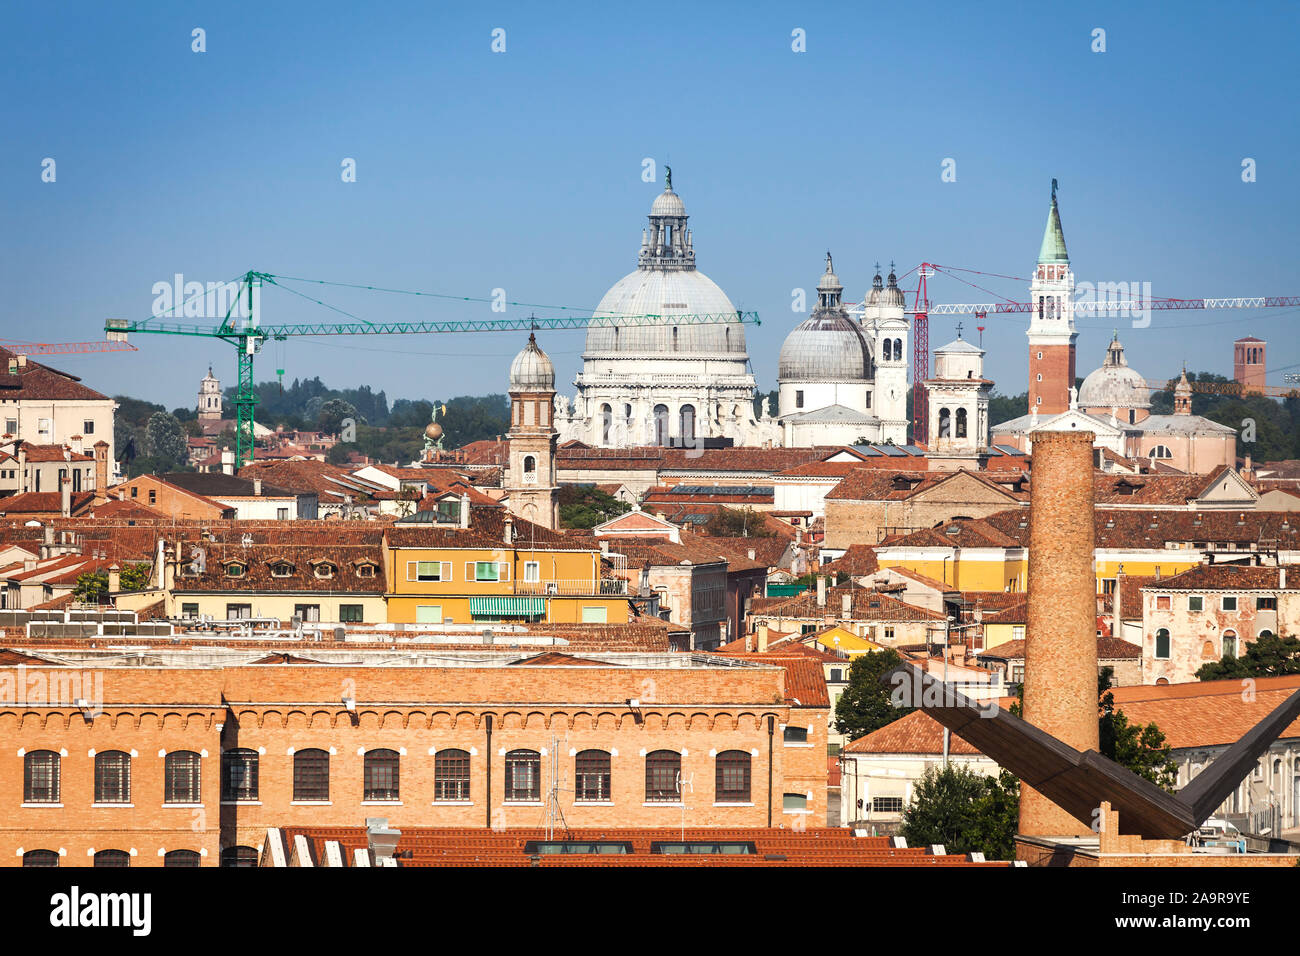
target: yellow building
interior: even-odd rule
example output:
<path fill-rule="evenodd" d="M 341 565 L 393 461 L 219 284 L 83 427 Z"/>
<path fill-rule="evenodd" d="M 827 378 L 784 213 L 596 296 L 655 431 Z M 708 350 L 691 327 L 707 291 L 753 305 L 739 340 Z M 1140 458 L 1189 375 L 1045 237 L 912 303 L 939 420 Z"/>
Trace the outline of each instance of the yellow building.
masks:
<path fill-rule="evenodd" d="M 505 514 L 499 509 L 473 508 L 471 528 L 437 523 L 435 512 L 419 512 L 434 518 L 403 522 L 386 532 L 384 544 L 387 612 L 389 622 L 421 624 L 516 623 L 625 623 L 630 615 L 626 581 L 602 574 L 602 552 L 597 548 L 578 545 L 560 534 Z"/>
<path fill-rule="evenodd" d="M 382 551 L 376 544 L 314 544 L 222 543 L 202 541 L 181 545 L 177 562 L 167 571 L 166 612 L 169 617 L 222 621 L 257 619 L 289 622 L 296 618 L 304 623 L 382 623 L 387 619 L 384 597 L 385 588 Z"/>

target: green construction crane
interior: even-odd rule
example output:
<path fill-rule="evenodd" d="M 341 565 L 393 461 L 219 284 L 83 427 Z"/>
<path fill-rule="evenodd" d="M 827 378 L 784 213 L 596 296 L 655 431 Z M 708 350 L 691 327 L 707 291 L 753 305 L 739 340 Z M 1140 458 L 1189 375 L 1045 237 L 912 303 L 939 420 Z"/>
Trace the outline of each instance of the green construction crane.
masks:
<path fill-rule="evenodd" d="M 489 301 L 465 297 L 307 279 L 251 271 L 236 280 L 237 290 L 221 323 L 216 326 L 163 321 L 155 317 L 143 320 L 106 319 L 105 329 L 109 342 L 126 342 L 129 332 L 219 338 L 236 346 L 238 375 L 234 404 L 236 411 L 236 471 L 254 458 L 254 413 L 258 401 L 253 374 L 254 357 L 267 339 L 282 341 L 292 336 L 403 334 L 577 329 L 593 326 L 625 326 L 703 324 L 761 324 L 756 312 L 692 314 L 590 316 L 579 314 L 548 318 L 532 316 L 516 318 L 496 318 L 483 321 L 457 320 L 422 322 L 370 322 L 289 288 L 276 280 L 299 281 L 377 291 L 468 301 Z M 346 316 L 350 321 L 261 325 L 254 290 L 265 284 L 273 285 Z M 241 299 L 246 303 L 247 317 L 237 315 Z M 178 303 L 171 311 L 181 309 L 184 303 Z"/>

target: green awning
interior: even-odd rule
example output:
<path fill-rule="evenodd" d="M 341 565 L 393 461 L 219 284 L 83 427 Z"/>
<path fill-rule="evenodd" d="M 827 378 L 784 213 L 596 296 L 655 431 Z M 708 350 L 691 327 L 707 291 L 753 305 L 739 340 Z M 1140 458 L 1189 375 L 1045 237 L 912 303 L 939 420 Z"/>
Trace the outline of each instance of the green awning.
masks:
<path fill-rule="evenodd" d="M 471 615 L 508 615 L 529 616 L 545 614 L 547 600 L 543 597 L 519 596 L 473 596 L 469 598 Z"/>

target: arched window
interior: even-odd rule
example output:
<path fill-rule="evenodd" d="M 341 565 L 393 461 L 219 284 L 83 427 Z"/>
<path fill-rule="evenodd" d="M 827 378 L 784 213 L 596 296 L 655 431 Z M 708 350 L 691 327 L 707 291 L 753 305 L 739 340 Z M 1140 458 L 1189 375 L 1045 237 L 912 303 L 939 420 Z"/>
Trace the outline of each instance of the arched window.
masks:
<path fill-rule="evenodd" d="M 525 482 L 535 482 L 537 477 L 537 461 L 535 456 L 531 455 L 525 455 L 522 463 L 523 473 L 523 478 Z"/>
<path fill-rule="evenodd" d="M 468 752 L 456 748 L 436 751 L 434 766 L 434 800 L 444 802 L 468 802 L 470 798 L 470 756 Z"/>
<path fill-rule="evenodd" d="M 658 446 L 667 446 L 669 437 L 669 411 L 666 405 L 659 404 L 654 407 L 653 413 L 654 419 L 654 444 Z"/>
<path fill-rule="evenodd" d="M 949 408 L 941 408 L 939 414 L 939 437 L 944 438 L 950 437 L 951 429 L 951 414 Z"/>
<path fill-rule="evenodd" d="M 894 340 L 894 361 L 900 361 L 903 359 L 903 344 L 901 338 L 899 338 Z"/>
<path fill-rule="evenodd" d="M 694 442 L 695 436 L 695 410 L 693 405 L 682 405 L 680 412 L 680 434 L 682 442 L 684 446 Z"/>
<path fill-rule="evenodd" d="M 1157 630 L 1155 638 L 1155 658 L 1160 659 L 1169 659 L 1170 655 L 1170 631 L 1164 627 Z"/>
<path fill-rule="evenodd" d="M 224 801 L 257 801 L 259 792 L 258 776 L 259 766 L 259 752 L 251 749 L 235 749 L 223 753 L 221 760 L 222 793 L 220 798 Z"/>
<path fill-rule="evenodd" d="M 363 801 L 399 801 L 399 777 L 400 757 L 397 751 L 386 749 L 375 749 L 367 752 L 364 757 L 363 770 Z"/>
<path fill-rule="evenodd" d="M 293 801 L 329 801 L 329 752 L 319 749 L 305 749 L 294 753 L 293 786 Z"/>
<path fill-rule="evenodd" d="M 1166 446 L 1162 445 L 1158 445 L 1151 448 L 1149 452 L 1148 457 L 1155 459 L 1168 459 L 1173 457 L 1171 450 Z"/>
<path fill-rule="evenodd" d="M 60 803 L 60 755 L 54 751 L 40 750 L 27 753 L 24 757 L 24 803 Z"/>
<path fill-rule="evenodd" d="M 220 859 L 220 866 L 224 868 L 250 868 L 258 866 L 259 854 L 257 848 L 246 846 L 232 846 L 222 849 Z"/>
<path fill-rule="evenodd" d="M 189 867 L 196 868 L 201 866 L 201 856 L 199 852 L 187 849 L 168 851 L 164 856 L 163 867 Z"/>
<path fill-rule="evenodd" d="M 44 849 L 37 849 L 24 852 L 22 867 L 55 868 L 59 867 L 59 857 L 56 851 Z"/>
<path fill-rule="evenodd" d="M 680 802 L 679 778 L 681 766 L 681 756 L 678 751 L 660 750 L 649 753 L 646 757 L 646 778 L 645 801 L 675 803 Z"/>
<path fill-rule="evenodd" d="M 517 749 L 507 753 L 505 760 L 505 802 L 535 802 L 540 800 L 540 784 L 541 768 L 540 753 L 532 750 Z"/>
<path fill-rule="evenodd" d="M 98 851 L 93 856 L 93 867 L 130 868 L 130 855 L 127 851 L 112 849 Z"/>
<path fill-rule="evenodd" d="M 131 756 L 123 751 L 106 751 L 95 755 L 94 803 L 99 804 L 125 804 L 131 802 Z"/>
<path fill-rule="evenodd" d="M 1269 629 L 1262 629 L 1258 634 L 1258 639 L 1271 638 L 1274 636 L 1272 631 Z"/>
<path fill-rule="evenodd" d="M 807 808 L 807 795 L 804 793 L 783 793 L 783 810 L 787 812 L 806 812 Z"/>
<path fill-rule="evenodd" d="M 164 768 L 164 804 L 201 804 L 200 777 L 200 755 L 194 752 L 183 751 L 166 754 Z"/>
<path fill-rule="evenodd" d="M 883 342 L 883 361 L 892 361 L 893 345 L 892 340 L 886 338 Z"/>
<path fill-rule="evenodd" d="M 956 415 L 956 432 L 955 434 L 957 438 L 963 438 L 967 437 L 967 410 L 964 408 L 958 408 Z"/>
<path fill-rule="evenodd" d="M 1238 646 L 1237 635 L 1235 631 L 1229 629 L 1224 631 L 1222 637 L 1222 656 L 1226 657 L 1230 656 L 1235 658 L 1237 656 Z"/>
<path fill-rule="evenodd" d="M 611 754 L 601 750 L 585 750 L 578 753 L 575 758 L 575 800 L 581 802 L 604 802 L 610 800 L 611 770 Z"/>
<path fill-rule="evenodd" d="M 730 750 L 718 754 L 716 758 L 716 770 L 715 803 L 749 803 L 751 799 L 751 756 L 748 752 L 737 750 Z"/>
<path fill-rule="evenodd" d="M 601 445 L 607 445 L 611 444 L 613 417 L 612 407 L 607 403 L 601 404 Z"/>

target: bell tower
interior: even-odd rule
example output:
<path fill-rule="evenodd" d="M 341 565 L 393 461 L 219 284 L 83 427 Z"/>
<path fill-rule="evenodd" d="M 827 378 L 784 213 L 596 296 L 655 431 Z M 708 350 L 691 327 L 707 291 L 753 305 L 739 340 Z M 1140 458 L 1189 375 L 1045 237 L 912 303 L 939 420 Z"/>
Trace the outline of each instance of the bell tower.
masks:
<path fill-rule="evenodd" d="M 1057 182 L 1053 178 L 1051 204 L 1039 255 L 1030 288 L 1031 318 L 1027 333 L 1029 345 L 1028 378 L 1029 414 L 1053 415 L 1069 409 L 1069 391 L 1075 384 L 1077 331 L 1074 323 L 1073 306 L 1074 277 L 1071 271 L 1056 198 Z"/>
<path fill-rule="evenodd" d="M 219 421 L 222 416 L 222 399 L 219 380 L 214 376 L 210 366 L 208 372 L 201 381 L 198 396 L 197 415 L 198 421 Z"/>
<path fill-rule="evenodd" d="M 554 366 L 536 342 L 535 334 L 530 334 L 528 343 L 511 364 L 509 391 L 511 407 L 511 424 L 508 434 L 508 466 L 504 481 L 510 513 L 552 530 L 558 527 L 558 513 L 556 464 L 558 435 L 554 422 L 555 399 Z"/>

